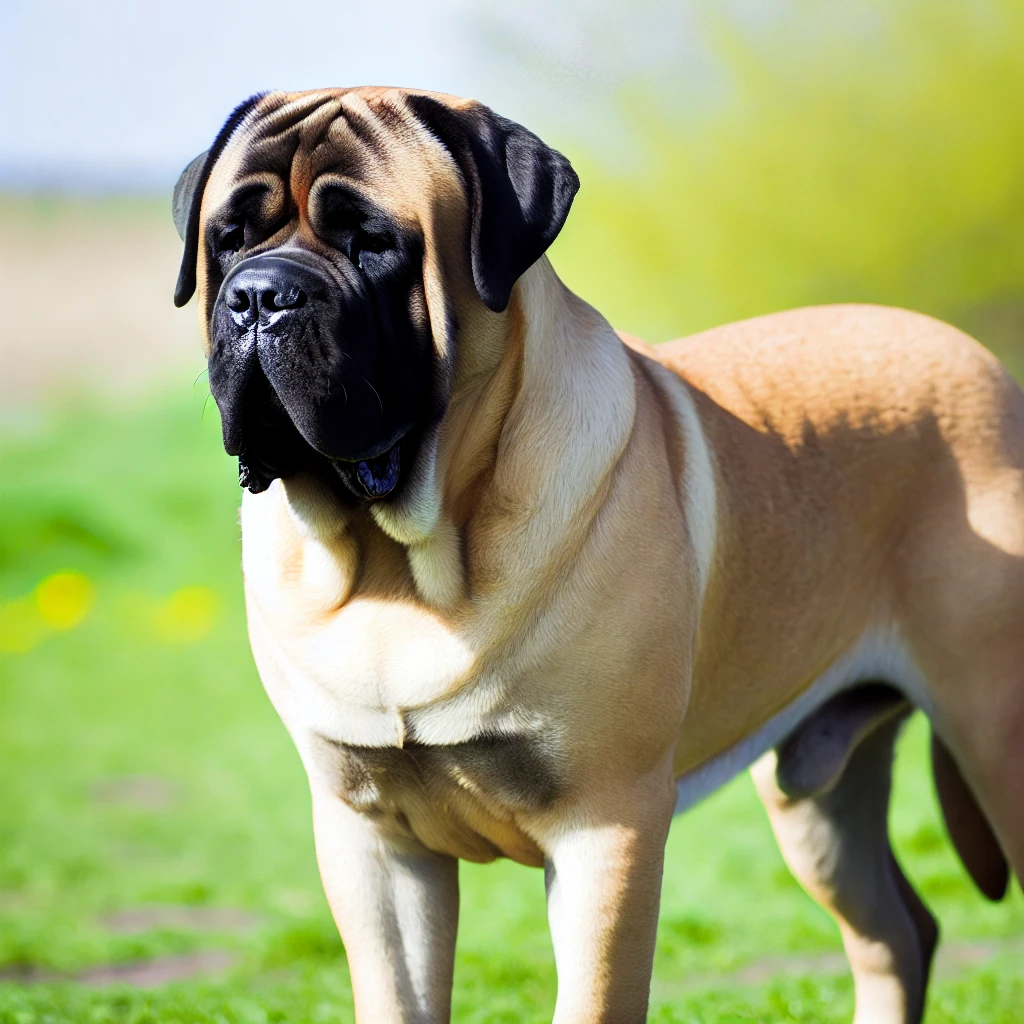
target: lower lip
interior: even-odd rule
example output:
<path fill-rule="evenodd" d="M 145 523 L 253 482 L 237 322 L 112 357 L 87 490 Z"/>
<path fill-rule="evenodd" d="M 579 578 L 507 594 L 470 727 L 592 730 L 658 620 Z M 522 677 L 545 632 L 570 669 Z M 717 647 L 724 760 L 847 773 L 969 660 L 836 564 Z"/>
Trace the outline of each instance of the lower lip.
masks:
<path fill-rule="evenodd" d="M 401 470 L 401 442 L 398 442 L 385 452 L 374 458 L 352 463 L 335 463 L 336 470 L 348 477 L 350 481 L 371 500 L 378 500 L 384 498 L 394 490 L 398 483 Z"/>

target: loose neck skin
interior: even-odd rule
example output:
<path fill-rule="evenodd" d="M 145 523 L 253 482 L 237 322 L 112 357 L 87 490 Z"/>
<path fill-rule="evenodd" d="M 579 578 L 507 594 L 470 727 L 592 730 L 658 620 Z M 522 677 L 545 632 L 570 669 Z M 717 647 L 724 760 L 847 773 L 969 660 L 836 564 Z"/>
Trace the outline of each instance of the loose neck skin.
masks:
<path fill-rule="evenodd" d="M 425 437 L 406 491 L 397 503 L 376 503 L 370 511 L 379 529 L 406 547 L 418 594 L 430 605 L 453 609 L 467 599 L 502 592 L 506 602 L 517 603 L 527 596 L 539 570 L 558 556 L 559 545 L 577 517 L 596 514 L 613 467 L 629 439 L 635 411 L 634 381 L 624 346 L 606 320 L 564 286 L 545 256 L 519 279 L 506 312 L 494 315 L 478 304 L 460 323 L 454 384 L 448 408 L 439 426 Z M 345 531 L 348 513 L 323 496 L 313 496 L 308 480 L 285 481 L 284 488 L 298 531 L 326 543 Z"/>

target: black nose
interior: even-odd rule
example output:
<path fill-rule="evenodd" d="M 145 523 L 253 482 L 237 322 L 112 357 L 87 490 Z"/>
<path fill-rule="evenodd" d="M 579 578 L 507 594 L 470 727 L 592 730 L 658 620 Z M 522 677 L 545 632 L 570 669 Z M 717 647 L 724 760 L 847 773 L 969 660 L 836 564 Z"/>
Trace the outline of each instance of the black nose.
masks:
<path fill-rule="evenodd" d="M 284 261 L 275 261 L 275 265 L 251 267 L 241 271 L 232 277 L 225 288 L 224 301 L 232 313 L 232 318 L 242 327 L 249 328 L 258 321 L 262 324 L 268 324 L 285 313 L 302 307 L 307 302 L 307 293 L 295 276 L 276 264 Z"/>

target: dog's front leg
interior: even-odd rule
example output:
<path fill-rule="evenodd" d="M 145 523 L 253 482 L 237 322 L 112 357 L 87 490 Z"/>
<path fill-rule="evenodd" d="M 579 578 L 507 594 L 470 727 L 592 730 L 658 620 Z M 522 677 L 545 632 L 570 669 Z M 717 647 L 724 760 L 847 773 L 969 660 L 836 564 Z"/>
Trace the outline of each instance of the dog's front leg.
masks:
<path fill-rule="evenodd" d="M 674 790 L 670 778 L 647 779 L 643 785 L 602 798 L 588 794 L 587 804 L 568 813 L 561 828 L 548 838 L 546 876 L 549 918 L 558 974 L 558 992 L 554 1024 L 639 1024 L 646 1020 L 662 880 L 665 844 L 674 806 Z"/>
<path fill-rule="evenodd" d="M 316 850 L 323 886 L 346 949 L 354 995 L 356 1020 L 361 1024 L 443 1024 L 449 1020 L 458 908 L 458 868 L 456 859 L 436 854 L 413 842 L 386 839 L 372 819 L 354 810 L 329 791 L 314 789 L 313 804 Z"/>

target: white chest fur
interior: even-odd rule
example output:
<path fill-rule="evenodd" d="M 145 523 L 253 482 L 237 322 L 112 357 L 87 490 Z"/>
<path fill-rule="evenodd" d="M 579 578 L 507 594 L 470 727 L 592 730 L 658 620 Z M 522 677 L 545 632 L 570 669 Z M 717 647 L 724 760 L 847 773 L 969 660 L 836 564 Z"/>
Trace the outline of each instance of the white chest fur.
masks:
<path fill-rule="evenodd" d="M 355 587 L 360 569 L 358 547 L 342 533 L 325 539 L 297 523 L 280 483 L 276 483 L 267 493 L 242 499 L 243 559 L 251 642 L 264 685 L 290 728 L 305 728 L 340 742 L 370 746 L 402 746 L 414 726 L 419 737 L 428 732 L 431 742 L 462 742 L 498 725 L 501 686 L 480 676 L 477 652 L 467 633 L 428 606 L 409 597 L 362 593 Z"/>

